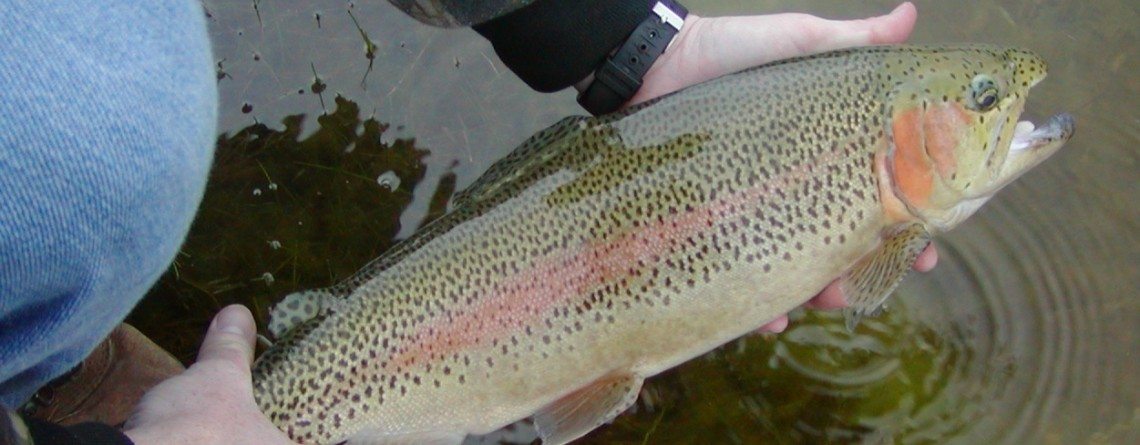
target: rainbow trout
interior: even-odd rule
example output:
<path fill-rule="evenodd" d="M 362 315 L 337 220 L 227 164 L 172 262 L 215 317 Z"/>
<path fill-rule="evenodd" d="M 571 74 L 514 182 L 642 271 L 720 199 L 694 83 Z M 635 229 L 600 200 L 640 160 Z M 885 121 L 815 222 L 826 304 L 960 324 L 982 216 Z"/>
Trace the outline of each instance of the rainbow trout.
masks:
<path fill-rule="evenodd" d="M 303 443 L 455 443 L 531 416 L 544 444 L 566 443 L 613 419 L 635 401 L 643 380 L 741 336 L 805 302 L 837 277 L 849 301 L 849 326 L 881 305 L 934 235 L 958 225 L 1007 184 L 1058 150 L 1074 133 L 1074 118 L 1057 114 L 1039 127 L 1018 120 L 1030 88 L 1046 77 L 1045 62 L 1024 50 L 982 46 L 886 46 L 844 50 L 774 63 L 731 74 L 607 116 L 568 118 L 530 138 L 453 200 L 453 210 L 405 240 L 340 286 L 292 295 L 275 309 L 273 330 L 282 331 L 289 320 L 300 323 L 255 363 L 255 398 L 267 416 L 293 439 Z"/>

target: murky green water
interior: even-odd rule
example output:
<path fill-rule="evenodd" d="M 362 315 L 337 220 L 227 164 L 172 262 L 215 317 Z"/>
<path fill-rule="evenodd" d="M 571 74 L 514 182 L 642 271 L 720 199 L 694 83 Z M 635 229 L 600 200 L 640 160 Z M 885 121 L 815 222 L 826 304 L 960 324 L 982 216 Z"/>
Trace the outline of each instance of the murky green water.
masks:
<path fill-rule="evenodd" d="M 988 42 L 1032 48 L 1051 62 L 1050 77 L 1031 94 L 1028 111 L 1043 116 L 1065 109 L 1078 117 L 1078 134 L 1061 153 L 1004 191 L 964 226 L 939 240 L 941 263 L 934 273 L 911 277 L 895 297 L 890 311 L 849 335 L 832 313 L 793 313 L 794 324 L 782 335 L 745 338 L 650 380 L 634 410 L 585 439 L 590 443 L 1140 443 L 1140 140 L 1140 6 L 1131 1 L 1055 2 L 1029 1 L 921 2 L 914 42 Z M 470 30 L 442 30 L 419 25 L 384 2 L 313 1 L 303 7 L 262 2 L 206 0 L 218 66 L 222 113 L 217 160 L 200 216 L 176 264 L 131 320 L 187 361 L 214 311 L 231 301 L 247 304 L 262 318 L 269 302 L 295 290 L 329 285 L 358 268 L 446 207 L 446 200 L 530 134 L 578 110 L 571 93 L 544 95 L 531 92 L 497 61 L 487 43 Z M 689 1 L 685 4 L 701 15 L 802 11 L 833 17 L 865 16 L 889 11 L 891 2 Z"/>

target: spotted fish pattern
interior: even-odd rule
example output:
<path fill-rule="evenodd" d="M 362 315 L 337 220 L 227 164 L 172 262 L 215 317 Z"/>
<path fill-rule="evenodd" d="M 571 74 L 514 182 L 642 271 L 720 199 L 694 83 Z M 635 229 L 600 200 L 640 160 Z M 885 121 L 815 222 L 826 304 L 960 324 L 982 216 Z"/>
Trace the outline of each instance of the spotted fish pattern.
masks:
<path fill-rule="evenodd" d="M 254 366 L 255 397 L 267 417 L 300 443 L 458 443 L 467 434 L 483 434 L 532 415 L 545 443 L 565 443 L 612 419 L 635 401 L 642 380 L 738 337 L 805 302 L 836 277 L 842 277 L 856 316 L 873 311 L 895 286 L 931 235 L 955 226 L 1009 181 L 1056 150 L 1072 133 L 1071 117 L 1027 135 L 1015 131 L 1027 91 L 1045 76 L 1045 62 L 1028 51 L 984 46 L 886 46 L 844 50 L 770 64 L 732 74 L 607 116 L 567 118 L 530 138 L 453 200 L 453 209 L 336 287 L 291 296 L 291 306 L 308 305 L 307 319 L 277 325 L 283 336 Z M 1011 144 L 1033 145 L 1011 155 Z"/>

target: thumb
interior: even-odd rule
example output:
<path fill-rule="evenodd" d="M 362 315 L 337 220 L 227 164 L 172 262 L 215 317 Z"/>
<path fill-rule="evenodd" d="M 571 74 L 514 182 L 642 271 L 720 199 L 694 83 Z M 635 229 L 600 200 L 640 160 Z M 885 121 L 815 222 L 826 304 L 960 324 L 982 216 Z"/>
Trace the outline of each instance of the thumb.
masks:
<path fill-rule="evenodd" d="M 236 368 L 248 372 L 252 364 L 255 338 L 255 327 L 253 318 L 249 310 L 244 306 L 235 304 L 226 307 L 215 317 L 208 330 L 201 346 L 197 362 L 216 361 L 224 362 Z"/>
<path fill-rule="evenodd" d="M 730 18 L 723 25 L 725 33 L 737 39 L 744 35 L 751 43 L 760 42 L 766 49 L 766 61 L 783 59 L 850 47 L 880 44 L 900 43 L 906 40 L 913 30 L 917 17 L 917 12 L 913 3 L 905 2 L 898 6 L 888 14 L 864 19 L 846 20 L 832 20 L 801 13 L 790 13 L 761 16 Z M 747 42 L 735 42 L 742 45 Z"/>
<path fill-rule="evenodd" d="M 787 24 L 809 31 L 801 34 L 801 38 L 793 43 L 804 53 L 814 53 L 850 47 L 880 44 L 892 44 L 904 42 L 913 30 L 917 17 L 917 11 L 912 3 L 906 2 L 898 6 L 888 14 L 859 20 L 829 20 L 801 15 L 799 23 L 791 22 Z"/>
<path fill-rule="evenodd" d="M 677 38 L 645 75 L 645 82 L 629 103 L 636 103 L 732 72 L 773 61 L 847 47 L 903 42 L 913 30 L 917 15 L 914 5 L 906 1 L 887 15 L 858 20 L 829 20 L 806 14 L 790 13 L 765 15 L 705 18 L 690 14 Z"/>

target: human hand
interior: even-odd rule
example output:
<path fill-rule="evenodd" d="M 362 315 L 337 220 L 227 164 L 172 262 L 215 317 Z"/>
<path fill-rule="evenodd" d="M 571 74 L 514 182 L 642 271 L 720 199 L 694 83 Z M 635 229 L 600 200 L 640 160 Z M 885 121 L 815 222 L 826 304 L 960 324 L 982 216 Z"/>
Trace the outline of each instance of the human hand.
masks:
<path fill-rule="evenodd" d="M 909 2 L 900 5 L 887 15 L 861 20 L 835 21 L 804 14 L 792 13 L 754 16 L 705 18 L 690 14 L 678 36 L 645 75 L 642 86 L 628 104 L 633 104 L 676 91 L 682 88 L 750 67 L 778 60 L 848 47 L 880 44 L 901 43 L 910 35 L 916 20 L 916 8 Z M 833 309 L 845 307 L 846 301 L 835 281 L 804 305 L 818 309 Z M 913 267 L 920 272 L 930 271 L 937 263 L 937 252 L 931 244 L 917 259 Z M 783 315 L 758 329 L 765 332 L 781 332 L 789 325 L 787 316 Z"/>
<path fill-rule="evenodd" d="M 199 352 L 198 361 L 184 372 L 165 381 L 147 392 L 126 424 L 125 434 L 137 445 L 158 444 L 289 444 L 293 443 L 264 416 L 254 401 L 250 373 L 255 335 L 255 325 L 251 314 L 244 306 L 232 305 L 220 311 L 211 324 Z"/>
<path fill-rule="evenodd" d="M 799 13 L 707 18 L 689 14 L 682 29 L 666 50 L 647 71 L 641 87 L 628 104 L 634 104 L 730 73 L 769 62 L 849 47 L 883 44 L 902 43 L 908 38 L 915 24 L 917 13 L 913 4 L 907 2 L 900 5 L 887 15 L 858 20 L 835 21 Z"/>

